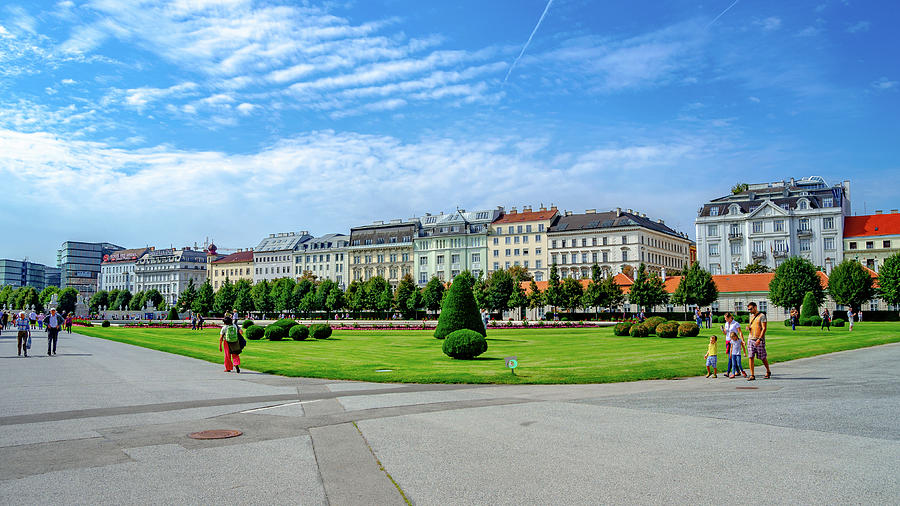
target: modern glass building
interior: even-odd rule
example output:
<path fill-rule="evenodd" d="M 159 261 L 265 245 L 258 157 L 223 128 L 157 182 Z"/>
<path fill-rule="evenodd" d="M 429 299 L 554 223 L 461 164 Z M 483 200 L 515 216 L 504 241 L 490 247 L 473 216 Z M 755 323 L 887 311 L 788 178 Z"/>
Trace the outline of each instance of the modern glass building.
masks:
<path fill-rule="evenodd" d="M 50 285 L 59 286 L 59 269 L 24 260 L 0 259 L 0 286 L 8 285 L 13 287 L 32 286 L 38 290 L 42 290 Z"/>
<path fill-rule="evenodd" d="M 74 241 L 65 241 L 57 253 L 57 265 L 60 270 L 60 287 L 74 287 L 83 295 L 90 298 L 98 289 L 98 280 L 100 273 L 103 256 L 126 248 L 108 243 L 94 243 Z"/>

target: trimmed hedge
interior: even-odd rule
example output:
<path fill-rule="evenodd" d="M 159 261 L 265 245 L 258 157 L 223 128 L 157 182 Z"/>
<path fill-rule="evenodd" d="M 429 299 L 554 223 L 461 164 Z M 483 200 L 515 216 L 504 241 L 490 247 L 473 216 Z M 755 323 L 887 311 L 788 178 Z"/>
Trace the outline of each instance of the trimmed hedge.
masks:
<path fill-rule="evenodd" d="M 679 325 L 675 323 L 669 322 L 661 324 L 656 327 L 656 333 L 659 337 L 664 338 L 673 338 L 677 337 Z"/>
<path fill-rule="evenodd" d="M 242 328 L 246 330 L 247 329 L 251 326 L 255 325 L 254 321 L 249 319 L 245 319 L 242 324 Z"/>
<path fill-rule="evenodd" d="M 179 315 L 175 307 L 171 307 L 168 312 L 167 317 L 168 320 L 180 320 Z"/>
<path fill-rule="evenodd" d="M 480 355 L 486 351 L 488 346 L 485 336 L 475 331 L 468 329 L 461 329 L 450 333 L 445 339 L 442 345 L 442 349 L 443 353 L 455 359 L 472 359 Z"/>
<path fill-rule="evenodd" d="M 634 324 L 630 329 L 628 334 L 632 337 L 647 337 L 650 333 L 648 328 L 642 324 Z"/>
<path fill-rule="evenodd" d="M 108 320 L 104 320 L 101 325 L 101 327 L 107 328 L 105 327 L 110 327 L 111 324 L 110 323 Z"/>
<path fill-rule="evenodd" d="M 284 327 L 279 325 L 272 324 L 265 327 L 265 338 L 271 341 L 279 341 L 287 337 L 288 330 Z"/>
<path fill-rule="evenodd" d="M 656 331 L 657 326 L 661 324 L 666 322 L 666 319 L 660 316 L 654 316 L 646 319 L 642 324 L 647 328 L 649 333 L 654 334 Z"/>
<path fill-rule="evenodd" d="M 485 337 L 486 331 L 469 282 L 470 275 L 464 273 L 457 276 L 444 296 L 438 322 L 433 336 L 438 339 L 443 339 L 456 330 L 465 329 L 473 330 Z"/>
<path fill-rule="evenodd" d="M 630 330 L 632 326 L 632 323 L 624 322 L 616 324 L 613 330 L 615 336 L 628 336 Z"/>
<path fill-rule="evenodd" d="M 310 333 L 309 328 L 301 324 L 297 324 L 299 325 L 292 326 L 288 332 L 289 336 L 292 340 L 299 341 L 304 340 L 308 338 Z"/>
<path fill-rule="evenodd" d="M 330 325 L 324 324 L 315 324 L 310 326 L 309 332 L 312 337 L 316 339 L 328 339 L 332 334 L 332 329 Z"/>
<path fill-rule="evenodd" d="M 844 327 L 846 322 L 844 319 L 839 318 L 835 318 L 834 320 L 833 318 L 831 325 L 837 327 Z"/>
<path fill-rule="evenodd" d="M 265 333 L 264 327 L 257 325 L 251 325 L 245 329 L 245 335 L 246 339 L 251 340 L 259 340 L 263 338 Z"/>
<path fill-rule="evenodd" d="M 680 324 L 678 328 L 678 337 L 695 337 L 699 335 L 700 329 L 696 323 L 692 322 L 685 322 Z"/>
<path fill-rule="evenodd" d="M 799 320 L 799 325 L 802 326 L 811 326 L 813 325 L 812 320 L 811 318 L 807 317 L 800 317 Z"/>
<path fill-rule="evenodd" d="M 789 318 L 785 320 L 784 321 L 784 326 L 786 327 L 790 327 L 791 325 L 791 319 Z"/>
<path fill-rule="evenodd" d="M 286 332 L 291 328 L 299 324 L 299 323 L 292 319 L 288 318 L 283 318 L 285 319 L 280 319 L 274 322 L 269 326 L 278 326 L 284 328 Z"/>
<path fill-rule="evenodd" d="M 810 318 L 812 327 L 813 326 L 821 326 L 822 322 L 822 317 L 818 316 L 814 316 Z"/>

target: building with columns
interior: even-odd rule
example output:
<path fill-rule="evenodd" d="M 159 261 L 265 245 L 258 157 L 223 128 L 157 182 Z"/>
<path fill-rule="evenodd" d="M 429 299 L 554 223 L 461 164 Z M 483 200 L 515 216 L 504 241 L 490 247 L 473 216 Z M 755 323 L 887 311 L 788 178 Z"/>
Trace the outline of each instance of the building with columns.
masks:
<path fill-rule="evenodd" d="M 608 212 L 598 212 L 594 209 L 587 210 L 582 214 L 567 212 L 556 220 L 549 230 L 549 263 L 557 265 L 560 277 L 582 279 L 590 277 L 592 265 L 598 263 L 605 276 L 619 274 L 627 265 L 636 268 L 642 262 L 650 272 L 661 272 L 665 269 L 681 270 L 688 266 L 691 241 L 686 235 L 666 226 L 663 220 L 652 220 L 630 209 L 624 210 L 619 208 Z"/>
<path fill-rule="evenodd" d="M 843 235 L 844 220 L 850 213 L 850 181 L 830 185 L 820 177 L 809 177 L 802 179 L 769 183 L 751 184 L 745 190 L 711 200 L 702 206 L 695 221 L 698 259 L 702 267 L 714 274 L 733 274 L 752 263 L 759 263 L 773 269 L 788 257 L 799 255 L 828 272 L 843 259 Z"/>
<path fill-rule="evenodd" d="M 436 215 L 427 214 L 419 219 L 421 226 L 414 241 L 414 261 L 415 277 L 419 286 L 424 286 L 434 276 L 447 283 L 464 270 L 469 270 L 476 278 L 485 272 L 487 257 L 487 238 L 491 223 L 500 216 L 501 209 L 470 212 L 461 209 L 448 214 L 441 213 Z"/>
<path fill-rule="evenodd" d="M 191 281 L 198 287 L 205 282 L 207 275 L 207 251 L 186 247 L 178 250 L 173 248 L 149 251 L 136 260 L 134 270 L 134 292 L 144 291 L 155 289 L 161 293 L 165 302 L 170 305 L 175 303 Z"/>
<path fill-rule="evenodd" d="M 294 276 L 294 257 L 301 244 L 313 238 L 306 230 L 298 233 L 294 232 L 271 234 L 262 240 L 253 251 L 254 272 L 253 277 L 254 283 L 264 280 L 268 281 Z"/>
<path fill-rule="evenodd" d="M 896 209 L 892 209 L 888 215 L 878 211 L 873 215 L 855 216 L 848 216 L 844 219 L 843 242 L 843 259 L 848 260 L 854 260 L 858 261 L 873 271 L 877 272 L 883 264 L 884 260 L 900 251 L 900 212 Z"/>
<path fill-rule="evenodd" d="M 348 273 L 348 266 L 347 249 L 350 243 L 350 237 L 344 234 L 332 233 L 302 242 L 294 254 L 294 277 L 299 278 L 308 273 L 314 276 L 318 280 L 328 279 L 335 282 L 342 289 L 346 289 Z"/>
<path fill-rule="evenodd" d="M 418 233 L 419 221 L 415 217 L 404 221 L 396 218 L 387 223 L 377 221 L 370 225 L 351 228 L 350 241 L 347 251 L 349 266 L 350 281 L 364 282 L 376 276 L 384 277 L 394 288 L 398 285 L 401 277 L 407 274 L 412 275 L 414 266 L 413 255 L 413 242 Z"/>
<path fill-rule="evenodd" d="M 514 206 L 509 212 L 505 212 L 490 225 L 489 254 L 487 265 L 488 273 L 514 266 L 523 266 L 533 275 L 536 281 L 543 281 L 549 277 L 549 254 L 548 231 L 560 216 L 555 205 L 549 208 L 541 207 L 536 212 L 529 206 L 525 206 L 519 212 Z"/>
<path fill-rule="evenodd" d="M 135 290 L 135 266 L 137 261 L 147 253 L 155 249 L 151 247 L 143 247 L 145 248 L 128 249 L 120 250 L 103 256 L 99 281 L 99 290 L 103 290 L 107 291 L 116 289 L 121 290 L 126 290 L 133 293 Z"/>

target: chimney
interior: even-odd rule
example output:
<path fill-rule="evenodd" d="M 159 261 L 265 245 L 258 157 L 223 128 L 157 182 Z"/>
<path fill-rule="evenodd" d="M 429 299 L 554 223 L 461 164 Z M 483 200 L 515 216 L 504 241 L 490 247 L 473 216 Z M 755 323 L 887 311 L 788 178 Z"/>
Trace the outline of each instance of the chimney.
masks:
<path fill-rule="evenodd" d="M 642 213 L 640 216 L 643 218 L 647 218 L 647 217 L 646 213 Z"/>
<path fill-rule="evenodd" d="M 529 206 L 523 206 L 522 212 L 532 212 L 532 208 L 529 204 Z"/>
<path fill-rule="evenodd" d="M 795 178 L 792 177 L 790 180 L 790 183 L 791 187 L 795 186 Z"/>
<path fill-rule="evenodd" d="M 629 214 L 633 214 L 633 210 L 631 209 L 626 209 L 626 212 Z"/>
<path fill-rule="evenodd" d="M 585 214 L 596 214 L 596 209 L 587 209 L 586 211 L 585 209 Z"/>
<path fill-rule="evenodd" d="M 890 212 L 892 214 L 898 214 L 898 209 L 891 209 Z"/>
<path fill-rule="evenodd" d="M 660 224 L 664 225 L 665 223 L 663 219 L 659 219 L 656 221 Z"/>
<path fill-rule="evenodd" d="M 510 211 L 509 214 L 517 214 L 517 208 L 514 206 L 513 206 Z"/>
<path fill-rule="evenodd" d="M 552 203 L 550 209 L 552 211 L 557 211 L 558 209 L 556 205 L 552 205 Z"/>
<path fill-rule="evenodd" d="M 617 207 L 615 211 L 616 212 L 616 216 L 619 217 L 621 216 L 621 211 L 623 210 L 619 207 Z"/>
<path fill-rule="evenodd" d="M 545 206 L 541 203 L 539 208 L 541 212 L 542 211 L 546 211 L 547 210 Z"/>
<path fill-rule="evenodd" d="M 395 224 L 402 223 L 402 219 L 391 219 L 390 222 L 391 224 Z"/>
<path fill-rule="evenodd" d="M 884 212 L 881 210 L 875 210 L 875 214 L 878 215 L 880 215 Z"/>
<path fill-rule="evenodd" d="M 505 211 L 504 210 L 504 207 L 502 206 L 497 206 L 497 210 L 501 212 Z"/>
<path fill-rule="evenodd" d="M 574 213 L 571 211 L 565 211 L 565 216 L 570 216 Z"/>
<path fill-rule="evenodd" d="M 304 230 L 299 233 L 302 235 L 309 235 L 309 231 L 308 230 Z"/>

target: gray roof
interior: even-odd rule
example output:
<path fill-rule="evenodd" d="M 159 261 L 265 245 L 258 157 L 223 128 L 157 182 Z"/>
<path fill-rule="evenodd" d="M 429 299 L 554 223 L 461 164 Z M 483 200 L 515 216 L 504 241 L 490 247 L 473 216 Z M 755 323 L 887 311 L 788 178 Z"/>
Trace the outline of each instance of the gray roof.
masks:
<path fill-rule="evenodd" d="M 300 243 L 310 240 L 313 237 L 307 233 L 299 233 L 291 232 L 287 233 L 271 234 L 260 242 L 254 250 L 254 253 L 278 251 L 294 251 Z"/>
<path fill-rule="evenodd" d="M 573 214 L 566 216 L 559 216 L 558 220 L 549 229 L 549 233 L 579 230 L 608 229 L 630 227 L 641 227 L 678 237 L 683 237 L 678 232 L 662 223 L 656 222 L 632 213 L 622 212 L 618 215 L 615 211 L 606 212 L 577 214 Z"/>
<path fill-rule="evenodd" d="M 725 215 L 732 205 L 737 205 L 743 214 L 751 212 L 760 206 L 767 200 L 771 200 L 776 206 L 781 207 L 787 205 L 789 209 L 795 210 L 801 198 L 808 200 L 810 209 L 824 208 L 824 198 L 832 198 L 832 207 L 839 207 L 838 202 L 834 198 L 834 190 L 840 190 L 843 197 L 843 191 L 839 185 L 833 188 L 808 189 L 804 188 L 782 186 L 753 191 L 752 190 L 722 197 L 713 200 L 703 206 L 697 216 L 704 217 L 710 216 L 711 209 L 718 208 L 718 216 Z"/>
<path fill-rule="evenodd" d="M 329 249 L 345 247 L 349 245 L 350 238 L 348 235 L 336 233 L 331 233 L 303 242 L 298 249 L 304 251 Z"/>

